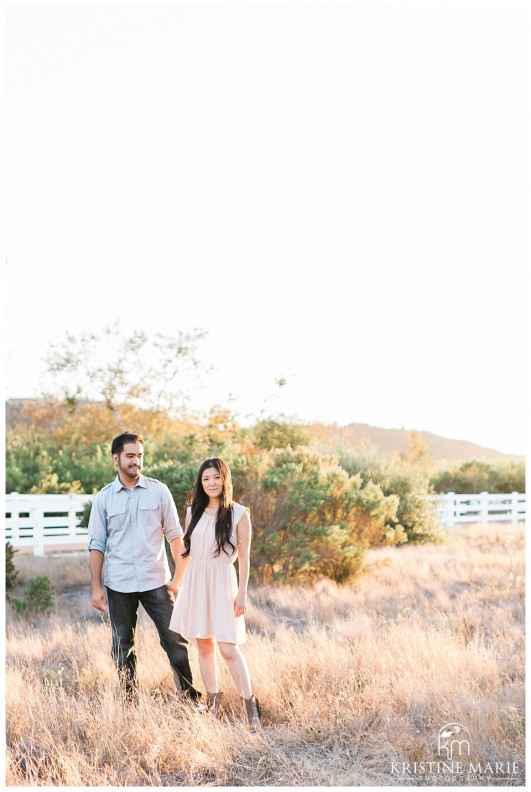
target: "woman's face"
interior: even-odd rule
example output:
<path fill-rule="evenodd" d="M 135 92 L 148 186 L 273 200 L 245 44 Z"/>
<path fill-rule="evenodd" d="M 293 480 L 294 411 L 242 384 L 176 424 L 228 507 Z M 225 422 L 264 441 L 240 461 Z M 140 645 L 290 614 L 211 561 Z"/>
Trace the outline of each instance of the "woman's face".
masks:
<path fill-rule="evenodd" d="M 223 489 L 223 481 L 220 472 L 214 467 L 209 467 L 204 470 L 201 479 L 202 485 L 206 494 L 213 498 L 221 496 Z"/>

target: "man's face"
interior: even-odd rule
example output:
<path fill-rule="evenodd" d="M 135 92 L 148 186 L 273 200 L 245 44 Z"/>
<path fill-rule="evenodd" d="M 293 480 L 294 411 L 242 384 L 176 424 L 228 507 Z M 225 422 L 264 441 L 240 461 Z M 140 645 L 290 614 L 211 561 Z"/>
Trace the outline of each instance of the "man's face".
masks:
<path fill-rule="evenodd" d="M 117 468 L 121 479 L 131 483 L 138 480 L 142 469 L 143 453 L 143 445 L 137 442 L 135 443 L 125 443 L 121 454 L 113 454 L 113 461 Z"/>

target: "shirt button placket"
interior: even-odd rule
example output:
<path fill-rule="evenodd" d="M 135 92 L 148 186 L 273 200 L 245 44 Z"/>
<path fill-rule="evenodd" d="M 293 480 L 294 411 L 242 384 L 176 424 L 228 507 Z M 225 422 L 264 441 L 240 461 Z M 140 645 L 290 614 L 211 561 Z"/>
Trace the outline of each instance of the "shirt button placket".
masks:
<path fill-rule="evenodd" d="M 135 575 L 137 583 L 137 592 L 139 589 L 138 571 L 137 562 L 137 537 L 136 514 L 135 502 L 136 500 L 136 488 L 134 488 L 129 490 L 129 520 L 131 529 L 132 543 L 132 553 L 135 570 Z"/>

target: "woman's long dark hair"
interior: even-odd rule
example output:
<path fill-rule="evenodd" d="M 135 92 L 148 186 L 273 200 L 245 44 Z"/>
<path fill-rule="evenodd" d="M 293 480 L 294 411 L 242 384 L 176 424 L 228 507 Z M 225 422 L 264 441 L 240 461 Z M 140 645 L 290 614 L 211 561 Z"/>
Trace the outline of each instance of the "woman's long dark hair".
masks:
<path fill-rule="evenodd" d="M 220 474 L 222 482 L 222 492 L 220 496 L 220 503 L 215 526 L 215 536 L 217 547 L 216 557 L 223 551 L 230 557 L 237 548 L 232 541 L 233 519 L 233 493 L 231 473 L 226 463 L 220 458 L 208 458 L 201 464 L 191 497 L 191 521 L 183 539 L 186 550 L 181 556 L 186 558 L 190 553 L 192 533 L 209 503 L 209 497 L 205 491 L 202 482 L 202 475 L 207 468 L 215 468 Z"/>

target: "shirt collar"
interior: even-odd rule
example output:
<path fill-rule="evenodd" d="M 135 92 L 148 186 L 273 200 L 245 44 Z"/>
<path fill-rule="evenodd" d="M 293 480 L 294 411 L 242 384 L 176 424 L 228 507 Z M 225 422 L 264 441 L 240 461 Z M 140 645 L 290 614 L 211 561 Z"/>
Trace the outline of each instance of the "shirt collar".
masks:
<path fill-rule="evenodd" d="M 119 478 L 119 475 L 117 475 L 113 483 L 113 488 L 115 492 L 118 492 L 122 489 L 127 489 L 123 485 Z M 147 481 L 145 476 L 141 474 L 137 483 L 133 489 L 139 486 L 143 488 L 147 488 Z"/>

